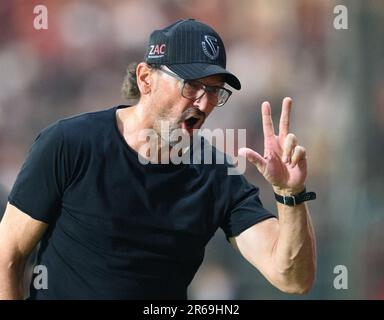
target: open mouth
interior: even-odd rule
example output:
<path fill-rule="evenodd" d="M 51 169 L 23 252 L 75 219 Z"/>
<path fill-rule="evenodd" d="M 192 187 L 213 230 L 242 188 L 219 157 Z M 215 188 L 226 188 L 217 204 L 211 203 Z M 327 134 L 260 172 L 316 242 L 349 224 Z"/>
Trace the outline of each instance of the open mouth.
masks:
<path fill-rule="evenodd" d="M 181 128 L 184 129 L 188 131 L 188 133 L 192 134 L 194 129 L 199 129 L 203 123 L 205 119 L 205 113 L 195 108 L 191 108 L 187 110 L 182 118 L 181 124 Z"/>
<path fill-rule="evenodd" d="M 199 129 L 201 126 L 204 120 L 204 118 L 203 117 L 191 116 L 181 122 L 181 128 L 187 130 L 188 132 L 188 133 L 192 134 L 194 129 Z"/>
<path fill-rule="evenodd" d="M 189 128 L 193 128 L 196 123 L 199 122 L 199 118 L 195 117 L 193 117 L 193 116 L 189 118 L 184 121 L 187 125 Z"/>

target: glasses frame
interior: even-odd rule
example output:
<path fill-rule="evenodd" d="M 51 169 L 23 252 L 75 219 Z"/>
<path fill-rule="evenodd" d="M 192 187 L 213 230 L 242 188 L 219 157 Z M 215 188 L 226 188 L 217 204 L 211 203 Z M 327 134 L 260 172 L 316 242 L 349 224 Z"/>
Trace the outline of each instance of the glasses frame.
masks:
<path fill-rule="evenodd" d="M 181 89 L 181 95 L 185 98 L 194 101 L 198 100 L 203 97 L 206 93 L 214 92 L 219 89 L 220 90 L 224 90 L 228 95 L 224 102 L 215 105 L 215 107 L 222 107 L 229 99 L 232 94 L 232 91 L 226 88 L 218 86 L 209 86 L 198 80 L 187 80 L 180 77 L 178 75 L 159 66 L 155 68 L 165 73 L 166 74 L 175 78 L 183 83 L 183 85 Z M 190 84 L 191 81 L 199 83 L 202 87 L 203 91 L 201 95 L 199 97 L 195 98 L 191 98 L 184 95 L 184 88 L 186 84 Z"/>

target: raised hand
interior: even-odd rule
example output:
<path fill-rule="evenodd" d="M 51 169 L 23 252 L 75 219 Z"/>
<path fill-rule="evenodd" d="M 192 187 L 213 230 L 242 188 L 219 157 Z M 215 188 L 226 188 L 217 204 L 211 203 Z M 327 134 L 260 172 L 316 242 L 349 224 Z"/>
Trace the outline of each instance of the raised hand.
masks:
<path fill-rule="evenodd" d="M 307 173 L 307 167 L 306 152 L 304 147 L 298 145 L 298 141 L 295 135 L 289 132 L 290 114 L 292 103 L 292 99 L 288 97 L 283 99 L 279 128 L 279 136 L 275 135 L 273 123 L 271 115 L 271 108 L 269 102 L 262 102 L 262 118 L 264 138 L 264 156 L 249 148 L 243 148 L 239 149 L 239 155 L 244 156 L 252 163 L 255 164 L 259 172 L 263 175 L 266 180 L 272 184 L 276 192 L 287 194 L 295 194 L 301 192 L 304 188 L 305 181 Z"/>

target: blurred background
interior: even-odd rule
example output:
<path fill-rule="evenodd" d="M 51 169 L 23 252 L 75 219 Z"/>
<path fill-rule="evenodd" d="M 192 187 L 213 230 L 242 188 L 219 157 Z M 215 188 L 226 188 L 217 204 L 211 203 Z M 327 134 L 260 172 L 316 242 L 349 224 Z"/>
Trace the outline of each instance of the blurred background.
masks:
<path fill-rule="evenodd" d="M 120 89 L 127 64 L 132 61 L 142 61 L 150 32 L 182 18 L 195 18 L 210 25 L 221 34 L 227 49 L 227 67 L 242 80 L 243 90 L 234 93 L 226 106 L 212 113 L 206 128 L 247 128 L 247 145 L 262 153 L 261 103 L 266 100 L 271 102 L 276 128 L 283 97 L 291 96 L 294 102 L 291 129 L 307 149 L 309 164 L 308 189 L 317 192 L 318 200 L 309 203 L 317 235 L 318 257 L 317 279 L 313 290 L 305 296 L 287 295 L 274 288 L 226 242 L 223 232 L 219 229 L 207 248 L 205 260 L 190 287 L 189 297 L 196 299 L 384 299 L 384 247 L 383 193 L 384 73 L 384 1 L 262 0 L 95 0 L 91 1 L 67 0 L 0 0 L 0 216 L 4 210 L 6 199 L 31 144 L 40 130 L 58 119 L 80 113 L 108 108 L 126 102 L 121 98 Z M 252 166 L 247 166 L 246 177 L 261 188 L 261 198 L 266 208 L 276 212 L 271 188 Z M 48 30 L 35 30 L 33 8 L 44 4 L 48 10 Z M 348 30 L 334 29 L 335 5 L 344 5 L 348 10 Z M 334 267 L 344 265 L 348 271 L 348 288 L 336 290 Z"/>

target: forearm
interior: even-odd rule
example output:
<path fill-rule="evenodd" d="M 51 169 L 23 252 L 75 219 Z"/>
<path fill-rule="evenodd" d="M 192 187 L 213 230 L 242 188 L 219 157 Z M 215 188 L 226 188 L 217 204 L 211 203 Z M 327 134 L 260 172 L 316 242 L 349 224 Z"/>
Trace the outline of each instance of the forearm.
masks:
<path fill-rule="evenodd" d="M 23 285 L 24 269 L 25 263 L 21 261 L 15 263 L 9 262 L 10 263 L 4 262 L 0 262 L 0 300 L 16 300 L 24 298 L 24 290 Z"/>
<path fill-rule="evenodd" d="M 308 291 L 312 285 L 315 276 L 316 262 L 316 248 L 314 231 L 307 205 L 304 203 L 291 207 L 283 204 L 277 203 L 279 222 L 279 236 L 273 249 L 273 257 L 277 271 L 284 280 L 286 286 L 295 292 Z M 280 190 L 274 190 L 280 194 L 285 193 Z"/>
<path fill-rule="evenodd" d="M 24 299 L 24 278 L 26 262 L 30 254 L 44 233 L 48 226 L 46 223 L 34 219 L 8 202 L 6 210 L 0 224 L 0 299 Z"/>

